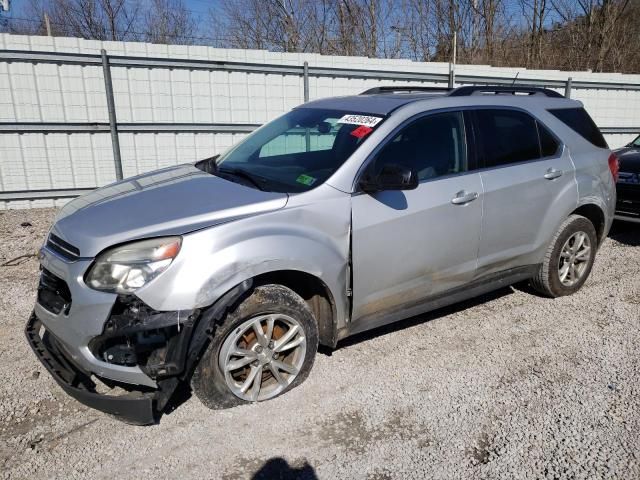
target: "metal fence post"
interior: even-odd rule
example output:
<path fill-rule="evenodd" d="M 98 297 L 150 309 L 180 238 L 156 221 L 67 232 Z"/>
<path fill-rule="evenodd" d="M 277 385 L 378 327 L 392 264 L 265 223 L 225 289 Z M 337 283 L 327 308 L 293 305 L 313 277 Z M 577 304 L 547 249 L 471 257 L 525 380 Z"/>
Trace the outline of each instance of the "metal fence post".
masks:
<path fill-rule="evenodd" d="M 571 98 L 572 81 L 572 77 L 568 77 L 565 88 L 565 97 L 567 98 Z"/>
<path fill-rule="evenodd" d="M 309 80 L 308 63 L 306 60 L 303 65 L 303 95 L 304 101 L 305 103 L 309 101 Z"/>
<path fill-rule="evenodd" d="M 453 90 L 455 82 L 455 70 L 457 58 L 457 30 L 453 32 L 452 45 L 452 58 L 449 64 L 449 70 L 448 87 Z"/>
<path fill-rule="evenodd" d="M 304 101 L 306 104 L 309 100 L 309 80 L 308 67 L 308 63 L 306 60 L 303 64 L 303 95 Z M 310 129 L 307 127 L 305 130 L 305 143 L 307 152 L 311 151 L 310 138 Z"/>
<path fill-rule="evenodd" d="M 121 157 L 116 115 L 112 82 L 108 57 L 105 49 L 101 49 L 101 53 L 106 95 L 112 145 L 115 166 L 116 178 L 118 180 L 122 180 L 123 178 L 122 162 Z"/>

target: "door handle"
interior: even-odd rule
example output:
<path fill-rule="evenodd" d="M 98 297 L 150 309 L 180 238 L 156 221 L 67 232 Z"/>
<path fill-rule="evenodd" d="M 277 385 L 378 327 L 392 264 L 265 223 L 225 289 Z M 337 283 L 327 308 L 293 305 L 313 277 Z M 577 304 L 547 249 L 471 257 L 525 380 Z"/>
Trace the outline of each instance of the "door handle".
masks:
<path fill-rule="evenodd" d="M 553 168 L 549 168 L 544 175 L 544 179 L 552 180 L 559 177 L 563 175 L 563 171 L 561 170 L 557 170 Z"/>
<path fill-rule="evenodd" d="M 452 200 L 451 198 L 451 203 L 455 205 L 464 205 L 473 201 L 476 200 L 479 196 L 477 192 L 469 192 L 469 193 L 464 190 L 457 192 L 456 196 Z"/>

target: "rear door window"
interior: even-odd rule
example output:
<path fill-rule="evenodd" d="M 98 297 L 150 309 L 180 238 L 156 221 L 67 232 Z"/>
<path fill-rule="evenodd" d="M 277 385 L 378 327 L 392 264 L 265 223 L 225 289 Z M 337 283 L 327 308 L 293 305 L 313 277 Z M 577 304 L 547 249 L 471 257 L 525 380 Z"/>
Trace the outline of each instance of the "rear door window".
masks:
<path fill-rule="evenodd" d="M 537 159 L 541 156 L 537 125 L 535 119 L 526 113 L 513 110 L 487 109 L 475 111 L 476 123 L 476 129 L 479 135 L 481 165 L 485 167 L 492 167 Z"/>
<path fill-rule="evenodd" d="M 609 148 L 602 134 L 587 112 L 582 108 L 565 108 L 563 109 L 550 109 L 549 112 L 555 116 L 585 139 L 595 146 L 602 148 Z"/>

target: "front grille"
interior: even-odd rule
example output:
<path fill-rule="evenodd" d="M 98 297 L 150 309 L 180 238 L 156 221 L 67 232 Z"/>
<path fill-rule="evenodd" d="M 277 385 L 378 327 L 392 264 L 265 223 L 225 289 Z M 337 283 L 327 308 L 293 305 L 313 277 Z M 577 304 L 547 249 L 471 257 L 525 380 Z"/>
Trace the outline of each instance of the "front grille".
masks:
<path fill-rule="evenodd" d="M 80 252 L 78 248 L 70 244 L 59 237 L 51 233 L 47 240 L 46 247 L 55 252 L 64 258 L 70 261 L 76 261 L 80 256 Z"/>
<path fill-rule="evenodd" d="M 38 288 L 37 301 L 42 307 L 56 315 L 63 311 L 68 314 L 71 303 L 71 294 L 67 284 L 65 281 L 43 267 L 41 274 L 40 280 Z"/>

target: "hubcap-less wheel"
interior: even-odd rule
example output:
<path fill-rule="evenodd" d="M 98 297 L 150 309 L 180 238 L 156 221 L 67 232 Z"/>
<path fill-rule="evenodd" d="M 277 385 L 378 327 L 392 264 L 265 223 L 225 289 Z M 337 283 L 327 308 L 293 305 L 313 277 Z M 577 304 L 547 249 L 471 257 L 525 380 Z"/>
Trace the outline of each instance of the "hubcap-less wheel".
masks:
<path fill-rule="evenodd" d="M 580 281 L 586 270 L 590 260 L 592 253 L 591 243 L 588 235 L 585 232 L 579 231 L 569 237 L 561 249 L 560 260 L 558 266 L 559 279 L 564 286 L 571 287 Z"/>
<path fill-rule="evenodd" d="M 267 314 L 254 317 L 244 322 L 232 331 L 225 340 L 219 353 L 219 366 L 224 375 L 227 386 L 237 397 L 247 401 L 262 401 L 276 396 L 291 384 L 299 373 L 305 358 L 307 341 L 301 324 L 290 316 L 279 314 Z"/>

